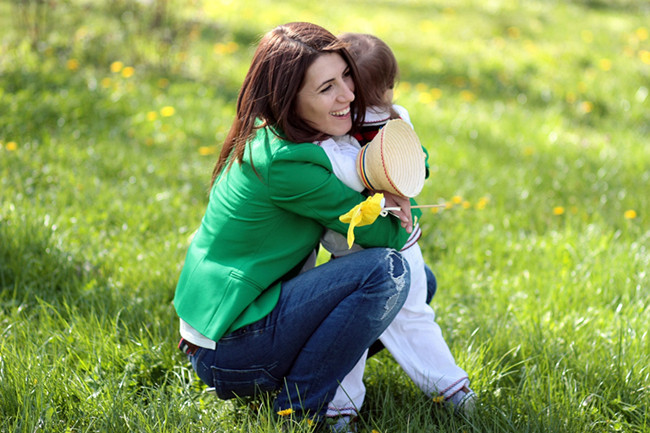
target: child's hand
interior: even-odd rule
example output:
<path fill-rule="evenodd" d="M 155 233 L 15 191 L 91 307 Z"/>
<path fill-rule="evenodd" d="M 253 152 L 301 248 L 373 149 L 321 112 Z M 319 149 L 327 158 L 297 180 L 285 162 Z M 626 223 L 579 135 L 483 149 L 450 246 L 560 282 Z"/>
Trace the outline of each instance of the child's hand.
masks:
<path fill-rule="evenodd" d="M 407 233 L 411 233 L 413 228 L 410 199 L 406 197 L 399 196 L 382 190 L 385 200 L 385 207 L 399 207 L 401 210 L 392 210 L 391 212 L 400 219 L 402 227 L 406 229 Z"/>

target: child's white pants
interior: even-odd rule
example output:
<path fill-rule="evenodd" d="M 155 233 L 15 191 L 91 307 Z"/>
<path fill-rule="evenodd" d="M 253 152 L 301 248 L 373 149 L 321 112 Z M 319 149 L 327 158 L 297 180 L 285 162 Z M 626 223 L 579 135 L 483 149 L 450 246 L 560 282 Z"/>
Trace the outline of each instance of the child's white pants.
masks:
<path fill-rule="evenodd" d="M 424 260 L 418 243 L 401 252 L 409 263 L 411 274 L 411 285 L 408 297 L 404 305 L 393 321 L 380 337 L 381 341 L 404 371 L 427 396 L 441 396 L 446 400 L 463 387 L 469 385 L 467 373 L 457 365 L 442 335 L 440 327 L 435 321 L 435 314 L 432 308 L 426 303 L 427 285 Z M 365 387 L 363 383 L 363 377 L 367 355 L 367 350 L 355 366 L 342 381 L 334 398 L 328 406 L 327 416 L 346 415 L 356 415 L 365 398 Z"/>

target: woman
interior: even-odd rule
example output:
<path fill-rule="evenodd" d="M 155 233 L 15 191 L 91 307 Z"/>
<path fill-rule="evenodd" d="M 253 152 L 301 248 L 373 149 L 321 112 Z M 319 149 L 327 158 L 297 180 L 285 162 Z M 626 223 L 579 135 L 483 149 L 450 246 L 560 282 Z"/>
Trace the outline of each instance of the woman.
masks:
<path fill-rule="evenodd" d="M 412 226 L 409 201 L 386 193 L 387 205 L 403 208 L 397 218 L 380 218 L 372 225 L 355 229 L 356 241 L 367 249 L 309 270 L 324 227 L 346 234 L 347 226 L 337 218 L 366 199 L 337 180 L 326 153 L 312 142 L 347 132 L 361 122 L 366 106 L 353 92 L 358 83 L 356 69 L 344 45 L 325 29 L 309 23 L 288 23 L 267 33 L 259 44 L 239 94 L 236 117 L 214 170 L 209 203 L 201 225 L 189 248 L 173 301 L 181 322 L 181 342 L 179 346 L 189 355 L 193 368 L 206 384 L 214 387 L 221 398 L 252 395 L 259 391 L 279 391 L 275 403 L 275 411 L 310 417 L 320 421 L 340 381 L 393 319 L 405 301 L 410 282 L 409 268 L 398 251 L 408 239 Z"/>

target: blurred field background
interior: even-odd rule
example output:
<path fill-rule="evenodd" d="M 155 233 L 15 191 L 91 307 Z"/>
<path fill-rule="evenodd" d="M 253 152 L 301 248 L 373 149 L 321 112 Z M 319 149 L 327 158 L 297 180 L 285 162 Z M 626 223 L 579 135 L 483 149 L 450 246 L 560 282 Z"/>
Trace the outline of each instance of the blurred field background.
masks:
<path fill-rule="evenodd" d="M 234 432 L 313 431 L 307 423 L 279 422 L 265 401 L 220 401 L 208 395 L 177 348 L 177 320 L 171 302 L 190 234 L 197 228 L 204 210 L 212 165 L 234 115 L 236 96 L 259 36 L 276 25 L 290 21 L 313 21 L 336 33 L 351 31 L 375 33 L 393 47 L 402 70 L 396 101 L 409 109 L 418 134 L 430 153 L 431 175 L 418 202 L 447 204 L 446 210 L 423 215 L 423 250 L 440 283 L 433 305 L 456 360 L 468 371 L 481 403 L 475 418 L 456 417 L 421 395 L 386 352 L 369 361 L 366 376 L 368 392 L 359 429 L 364 432 L 650 432 L 650 251 L 650 24 L 650 3 L 630 0 L 521 1 L 507 0 L 307 2 L 297 1 L 106 0 L 0 0 L 0 432 Z"/>

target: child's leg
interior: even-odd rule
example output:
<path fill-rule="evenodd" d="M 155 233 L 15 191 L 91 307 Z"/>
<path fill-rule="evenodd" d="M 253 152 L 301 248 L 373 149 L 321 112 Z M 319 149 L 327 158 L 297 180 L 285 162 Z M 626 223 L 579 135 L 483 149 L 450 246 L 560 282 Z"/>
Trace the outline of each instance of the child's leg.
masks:
<path fill-rule="evenodd" d="M 409 263 L 411 270 L 411 286 L 407 300 L 393 321 L 379 338 L 407 374 L 423 392 L 430 396 L 441 396 L 446 400 L 450 399 L 455 402 L 454 396 L 469 385 L 467 373 L 457 365 L 442 335 L 441 329 L 435 321 L 435 312 L 426 302 L 428 292 L 425 266 L 419 246 L 416 244 L 402 252 Z M 463 397 L 464 393 L 457 396 Z"/>
<path fill-rule="evenodd" d="M 366 352 L 352 370 L 343 380 L 337 390 L 335 396 L 328 406 L 327 417 L 342 416 L 357 416 L 365 398 L 365 386 L 363 382 L 363 378 L 367 357 L 371 356 L 384 348 L 382 341 L 378 339 L 370 348 L 371 355 L 367 350 Z M 435 276 L 430 268 L 424 263 L 424 269 L 426 281 L 426 295 L 425 302 L 428 306 L 437 290 L 437 282 Z"/>
<path fill-rule="evenodd" d="M 365 386 L 363 382 L 363 378 L 368 351 L 366 351 L 359 360 L 352 370 L 347 374 L 338 387 L 334 398 L 328 405 L 326 416 L 330 417 L 339 416 L 358 416 L 358 411 L 362 406 L 365 396 Z"/>
<path fill-rule="evenodd" d="M 425 303 L 429 306 L 437 291 L 437 281 L 435 276 L 432 270 L 425 263 L 424 268 L 426 279 L 426 291 L 427 289 L 426 299 Z M 368 358 L 373 356 L 385 348 L 385 347 L 381 340 L 378 340 L 373 343 L 369 349 L 368 354 Z"/>

